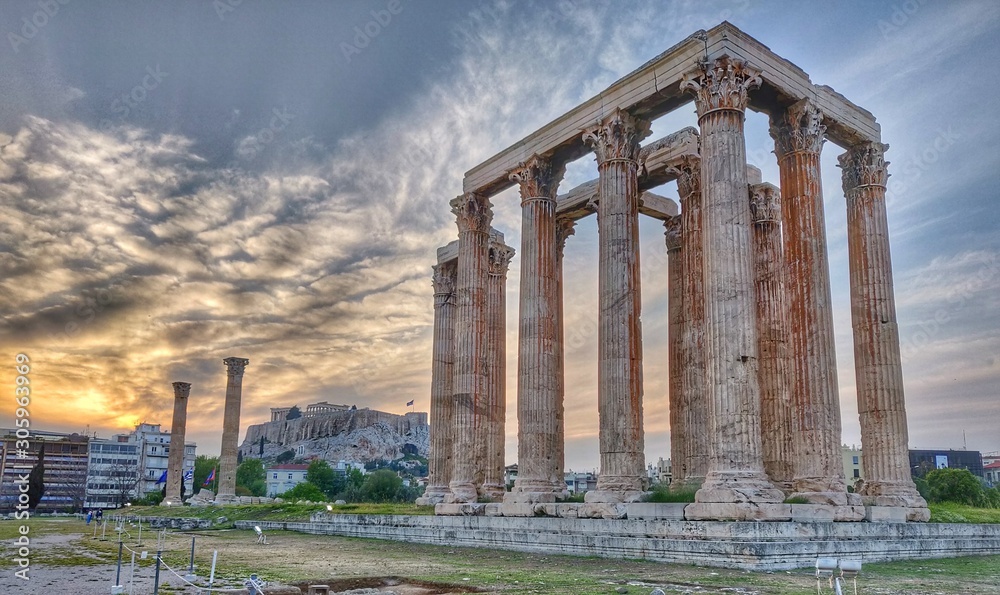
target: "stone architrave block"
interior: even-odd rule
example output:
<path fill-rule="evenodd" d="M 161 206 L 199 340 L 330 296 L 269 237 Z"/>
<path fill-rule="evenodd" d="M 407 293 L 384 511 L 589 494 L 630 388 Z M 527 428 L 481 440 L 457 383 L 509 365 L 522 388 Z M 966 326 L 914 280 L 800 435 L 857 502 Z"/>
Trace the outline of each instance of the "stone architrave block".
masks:
<path fill-rule="evenodd" d="M 907 509 L 903 507 L 877 506 L 865 506 L 865 517 L 868 522 L 877 523 L 905 523 L 907 519 Z"/>
<path fill-rule="evenodd" d="M 684 509 L 690 503 L 630 503 L 625 505 L 626 509 L 627 518 L 634 519 L 680 520 L 684 520 Z"/>

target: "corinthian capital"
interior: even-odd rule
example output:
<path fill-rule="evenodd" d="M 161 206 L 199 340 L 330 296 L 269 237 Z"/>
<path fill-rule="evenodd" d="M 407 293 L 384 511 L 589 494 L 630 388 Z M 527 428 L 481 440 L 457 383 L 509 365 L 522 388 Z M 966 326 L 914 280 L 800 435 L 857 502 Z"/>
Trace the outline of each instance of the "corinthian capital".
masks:
<path fill-rule="evenodd" d="M 750 90 L 759 87 L 761 82 L 760 71 L 742 60 L 723 56 L 710 63 L 702 63 L 698 68 L 682 77 L 680 89 L 692 91 L 696 97 L 695 103 L 699 118 L 711 111 L 723 109 L 745 111 L 748 104 Z"/>
<path fill-rule="evenodd" d="M 749 195 L 751 216 L 754 223 L 777 222 L 781 220 L 780 205 L 780 193 L 776 187 L 767 183 L 751 185 Z"/>
<path fill-rule="evenodd" d="M 186 398 L 189 396 L 191 385 L 191 383 L 185 382 L 173 382 L 172 384 L 174 391 L 175 398 Z"/>
<path fill-rule="evenodd" d="M 457 280 L 457 267 L 455 262 L 449 262 L 432 266 L 433 273 L 432 280 L 435 296 L 449 296 L 454 293 Z"/>
<path fill-rule="evenodd" d="M 249 363 L 249 359 L 234 357 L 230 357 L 223 360 L 223 362 L 227 367 L 227 372 L 229 376 L 242 376 L 246 367 Z"/>
<path fill-rule="evenodd" d="M 515 253 L 514 249 L 503 244 L 497 243 L 492 243 L 489 248 L 489 274 L 495 276 L 506 277 L 509 265 Z"/>
<path fill-rule="evenodd" d="M 700 171 L 701 165 L 700 156 L 686 153 L 667 167 L 667 172 L 676 177 L 679 196 L 682 202 L 686 200 L 692 194 L 700 193 L 701 189 L 701 175 Z"/>
<path fill-rule="evenodd" d="M 860 186 L 872 185 L 885 187 L 889 176 L 887 169 L 889 162 L 885 161 L 884 154 L 890 145 L 881 143 L 862 143 L 852 147 L 846 152 L 838 157 L 839 165 L 842 169 L 842 181 L 845 194 Z"/>
<path fill-rule="evenodd" d="M 624 110 L 618 109 L 598 124 L 584 132 L 582 137 L 584 142 L 594 150 L 597 161 L 599 165 L 612 160 L 627 160 L 637 162 L 640 150 L 639 142 L 650 134 L 650 122 L 636 118 Z"/>
<path fill-rule="evenodd" d="M 556 232 L 557 248 L 560 255 L 562 255 L 568 237 L 575 234 L 575 221 L 565 217 L 561 217 L 556 219 Z"/>
<path fill-rule="evenodd" d="M 772 117 L 770 129 L 770 134 L 775 142 L 775 151 L 779 158 L 784 155 L 795 152 L 807 152 L 820 153 L 826 128 L 822 123 L 822 113 L 809 99 L 802 99 L 787 108 L 783 115 L 777 118 Z"/>
<path fill-rule="evenodd" d="M 459 232 L 471 231 L 483 233 L 489 233 L 490 226 L 493 214 L 491 209 L 492 205 L 487 197 L 472 192 L 461 195 L 452 200 L 450 204 L 452 211 L 456 216 Z"/>
<path fill-rule="evenodd" d="M 537 155 L 532 155 L 528 160 L 521 162 L 509 172 L 508 176 L 510 180 L 518 183 L 522 201 L 534 198 L 544 198 L 555 199 L 556 191 L 565 171 L 565 165 L 553 166 L 551 160 L 543 158 Z"/>
<path fill-rule="evenodd" d="M 669 217 L 664 221 L 666 248 L 670 253 L 681 248 L 681 236 L 682 232 L 681 225 L 681 215 Z"/>

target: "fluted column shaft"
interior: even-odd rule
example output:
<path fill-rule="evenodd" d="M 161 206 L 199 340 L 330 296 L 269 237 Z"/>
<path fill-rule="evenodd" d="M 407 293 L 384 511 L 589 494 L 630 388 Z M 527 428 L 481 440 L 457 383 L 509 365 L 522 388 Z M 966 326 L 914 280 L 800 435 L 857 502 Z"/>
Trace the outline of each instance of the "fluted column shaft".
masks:
<path fill-rule="evenodd" d="M 227 367 L 227 384 L 224 411 L 224 419 L 219 462 L 219 475 L 217 502 L 224 503 L 234 501 L 236 483 L 235 476 L 237 465 L 238 437 L 240 426 L 240 416 L 242 389 L 242 382 L 245 368 L 249 363 L 249 359 L 234 357 L 229 357 L 222 361 Z"/>
<path fill-rule="evenodd" d="M 518 363 L 518 477 L 507 502 L 551 502 L 566 489 L 562 479 L 561 440 L 562 406 L 559 381 L 560 363 L 559 320 L 559 275 L 555 193 L 562 175 L 562 168 L 553 166 L 548 160 L 533 156 L 510 173 L 510 178 L 519 184 L 522 210 Z"/>
<path fill-rule="evenodd" d="M 453 371 L 454 408 L 453 412 L 454 428 L 453 459 L 450 500 L 460 503 L 477 501 L 476 466 L 479 451 L 484 447 L 482 437 L 477 435 L 481 425 L 476 415 L 485 405 L 488 388 L 488 359 L 486 301 L 487 290 L 489 233 L 492 216 L 491 206 L 487 198 L 473 193 L 468 193 L 458 197 L 450 203 L 456 216 L 459 230 L 458 267 L 456 290 L 455 331 L 455 355 Z"/>
<path fill-rule="evenodd" d="M 617 502 L 637 499 L 641 494 L 645 472 L 642 415 L 642 361 L 640 279 L 638 227 L 638 187 L 637 182 L 639 141 L 649 133 L 649 124 L 634 118 L 626 112 L 618 110 L 584 135 L 584 140 L 594 148 L 598 164 L 599 288 L 599 337 L 598 388 L 601 468 L 596 491 L 587 492 L 587 502 Z"/>
<path fill-rule="evenodd" d="M 431 505 L 442 502 L 450 493 L 449 483 L 451 479 L 453 434 L 453 386 L 455 286 L 458 267 L 454 261 L 433 266 L 434 304 L 434 314 L 431 395 L 430 457 L 428 461 L 429 483 L 418 504 Z"/>
<path fill-rule="evenodd" d="M 712 438 L 708 426 L 708 408 L 705 361 L 704 332 L 705 319 L 701 174 L 700 156 L 687 156 L 674 168 L 681 205 L 681 239 L 680 258 L 682 262 L 681 300 L 683 304 L 680 353 L 681 363 L 681 404 L 682 426 L 685 430 L 681 437 L 680 458 L 672 460 L 672 482 L 678 486 L 698 488 L 703 482 L 708 469 L 710 442 Z"/>
<path fill-rule="evenodd" d="M 788 360 L 786 339 L 788 335 L 787 314 L 784 293 L 784 262 L 781 241 L 780 205 L 778 189 L 769 184 L 758 184 L 750 188 L 750 204 L 753 223 L 752 236 L 755 280 L 757 289 L 756 316 L 758 335 L 758 381 L 760 386 L 763 462 L 766 473 L 773 482 L 784 490 L 790 490 L 793 478 L 792 411 L 788 385 Z"/>
<path fill-rule="evenodd" d="M 684 354 L 684 307 L 682 286 L 684 274 L 683 270 L 681 218 L 679 215 L 664 221 L 665 237 L 668 259 L 668 369 L 669 410 L 672 466 L 677 462 L 685 461 L 689 458 L 688 447 L 689 431 L 685 424 L 685 418 L 683 390 Z"/>
<path fill-rule="evenodd" d="M 721 58 L 686 77 L 681 86 L 695 91 L 700 126 L 705 318 L 705 355 L 708 381 L 709 427 L 712 438 L 708 474 L 695 499 L 698 503 L 780 502 L 783 495 L 770 484 L 763 470 L 760 428 L 760 394 L 757 376 L 758 356 L 750 230 L 751 223 L 747 193 L 746 155 L 743 125 L 749 90 L 760 83 L 759 72 L 738 60 Z"/>
<path fill-rule="evenodd" d="M 852 316 L 858 405 L 864 456 L 862 463 L 864 482 L 861 494 L 871 504 L 926 508 L 926 503 L 916 491 L 909 468 L 908 441 L 898 330 L 895 307 L 885 196 L 888 175 L 883 153 L 889 146 L 879 143 L 866 143 L 855 147 L 839 157 L 843 173 L 843 185 L 846 198 Z M 927 520 L 912 514 L 910 520 Z"/>
<path fill-rule="evenodd" d="M 557 285 L 558 289 L 557 304 L 557 343 L 558 373 L 557 377 L 559 388 L 558 392 L 557 421 L 557 457 L 561 491 L 566 491 L 565 480 L 565 345 L 564 318 L 564 277 L 563 273 L 564 251 L 568 237 L 575 233 L 575 221 L 568 219 L 557 220 Z"/>
<path fill-rule="evenodd" d="M 181 495 L 183 480 L 183 468 L 186 427 L 186 413 L 191 384 L 186 382 L 172 382 L 174 393 L 174 404 L 170 436 L 170 449 L 168 457 L 168 468 L 167 475 L 165 501 L 178 506 L 182 503 Z"/>
<path fill-rule="evenodd" d="M 805 496 L 815 503 L 848 504 L 841 452 L 841 425 L 830 285 L 820 168 L 820 156 L 825 128 L 821 123 L 822 114 L 807 100 L 802 100 L 772 121 L 771 131 L 779 164 L 784 253 L 786 265 L 786 291 L 789 312 L 793 384 L 795 472 L 794 487 L 796 495 Z"/>
<path fill-rule="evenodd" d="M 506 389 L 506 309 L 505 290 L 507 270 L 515 251 L 504 244 L 500 235 L 501 240 L 491 242 L 489 253 L 489 270 L 487 300 L 487 315 L 489 362 L 488 396 L 483 419 L 485 423 L 485 445 L 482 483 L 479 490 L 482 497 L 497 501 L 504 497 Z"/>

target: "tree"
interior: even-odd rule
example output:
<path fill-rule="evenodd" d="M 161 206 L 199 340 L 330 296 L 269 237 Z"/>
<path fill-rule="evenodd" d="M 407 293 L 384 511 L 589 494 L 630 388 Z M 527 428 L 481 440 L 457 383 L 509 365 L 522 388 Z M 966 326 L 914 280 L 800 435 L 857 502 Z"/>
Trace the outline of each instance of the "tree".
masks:
<path fill-rule="evenodd" d="M 263 458 L 264 452 L 265 438 L 263 435 L 260 437 L 259 444 L 259 457 Z"/>
<path fill-rule="evenodd" d="M 266 483 L 266 473 L 262 461 L 258 459 L 247 459 L 237 467 L 236 474 L 236 482 L 237 486 L 242 486 L 254 496 L 264 496 L 267 490 Z"/>
<path fill-rule="evenodd" d="M 290 420 L 297 419 L 302 417 L 301 411 L 297 405 L 293 405 L 289 410 L 286 415 L 285 419 Z"/>
<path fill-rule="evenodd" d="M 37 462 L 30 472 L 28 478 L 28 507 L 30 511 L 34 511 L 40 502 L 45 492 L 46 488 L 44 481 L 44 443 L 40 443 Z"/>
<path fill-rule="evenodd" d="M 401 478 L 394 472 L 388 469 L 379 469 L 370 474 L 366 477 L 362 486 L 362 495 L 365 501 L 376 502 L 390 502 L 396 499 L 398 493 L 403 486 Z"/>
<path fill-rule="evenodd" d="M 276 458 L 277 464 L 288 463 L 295 459 L 295 451 L 290 449 L 280 453 Z"/>
<path fill-rule="evenodd" d="M 280 495 L 280 497 L 286 500 L 306 500 L 314 502 L 323 502 L 327 500 L 321 489 L 307 480 L 296 485 L 291 489 Z"/>
<path fill-rule="evenodd" d="M 360 488 L 363 484 L 365 480 L 365 476 L 359 469 L 352 467 L 347 474 L 347 482 L 349 487 L 354 486 L 352 487 Z"/>
<path fill-rule="evenodd" d="M 204 455 L 197 455 L 195 462 L 193 484 L 193 491 L 196 495 L 200 491 L 202 487 L 210 487 L 204 485 L 207 478 L 211 475 L 213 470 L 217 470 L 219 463 L 219 457 L 211 457 Z"/>
<path fill-rule="evenodd" d="M 978 478 L 966 469 L 942 468 L 928 472 L 925 479 L 933 502 L 949 501 L 975 506 L 983 500 L 984 490 Z"/>
<path fill-rule="evenodd" d="M 107 465 L 103 468 L 103 475 L 107 480 L 116 497 L 116 502 L 119 509 L 136 497 L 136 489 L 139 483 L 138 460 L 130 460 L 126 463 L 121 462 Z"/>
<path fill-rule="evenodd" d="M 319 459 L 315 459 L 310 463 L 306 473 L 306 481 L 318 487 L 327 497 L 332 498 L 343 489 L 346 482 L 342 477 L 333 470 L 325 460 Z"/>

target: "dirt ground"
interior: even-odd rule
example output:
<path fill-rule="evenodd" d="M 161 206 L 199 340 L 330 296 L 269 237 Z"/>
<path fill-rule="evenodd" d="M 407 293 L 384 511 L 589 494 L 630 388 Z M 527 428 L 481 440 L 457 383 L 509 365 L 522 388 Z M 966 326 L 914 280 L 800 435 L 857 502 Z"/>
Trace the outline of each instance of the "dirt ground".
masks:
<path fill-rule="evenodd" d="M 430 595 L 449 593 L 617 593 L 648 594 L 658 587 L 666 593 L 792 594 L 817 592 L 812 569 L 772 572 L 749 572 L 631 560 L 616 560 L 521 553 L 471 548 L 454 548 L 283 532 L 268 534 L 268 544 L 257 544 L 254 532 L 234 530 L 169 533 L 162 535 L 144 529 L 140 546 L 133 526 L 124 537 L 125 547 L 152 556 L 160 543 L 166 564 L 185 574 L 194 537 L 197 584 L 205 585 L 214 551 L 219 551 L 216 586 L 241 587 L 252 572 L 268 582 L 306 587 L 311 584 L 327 584 L 337 593 L 367 594 Z M 12 565 L 0 566 L 0 594 L 72 593 L 76 595 L 107 595 L 114 580 L 118 546 L 116 539 L 93 539 L 84 527 L 62 526 L 59 532 L 32 540 L 31 582 L 14 579 Z M 886 595 L 977 594 L 1000 595 L 1000 556 L 865 565 L 858 583 L 858 593 Z M 132 580 L 133 594 L 152 593 L 154 566 L 148 561 L 136 566 Z M 168 571 L 161 569 L 161 594 L 193 594 L 199 591 Z M 131 573 L 129 549 L 126 553 L 121 582 L 127 587 Z M 7 557 L 11 557 L 8 543 L 4 543 Z M 833 592 L 823 583 L 823 593 Z"/>

